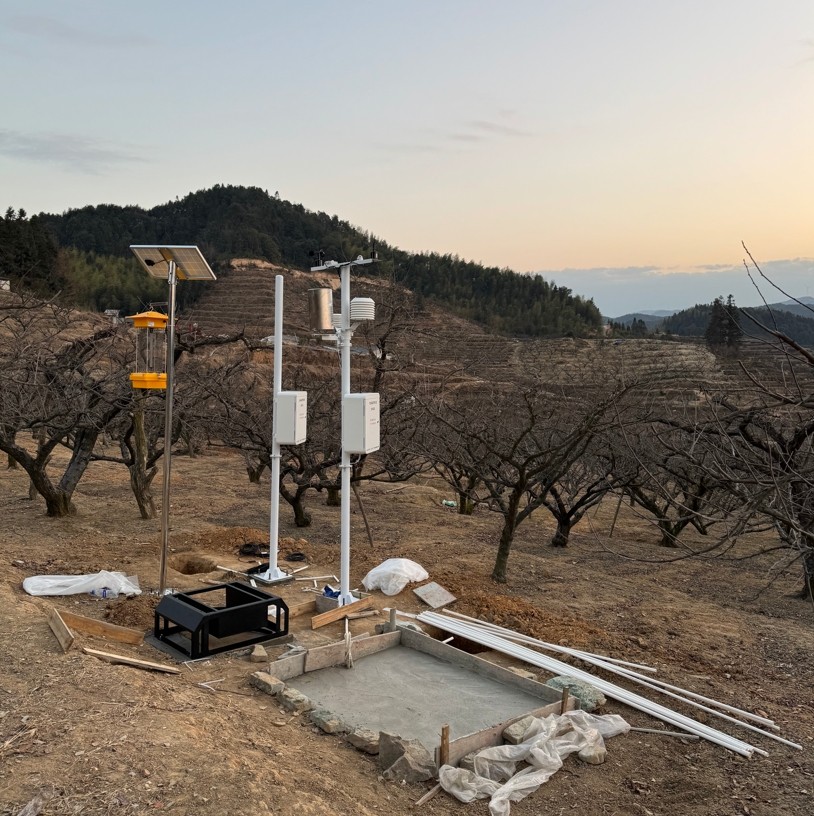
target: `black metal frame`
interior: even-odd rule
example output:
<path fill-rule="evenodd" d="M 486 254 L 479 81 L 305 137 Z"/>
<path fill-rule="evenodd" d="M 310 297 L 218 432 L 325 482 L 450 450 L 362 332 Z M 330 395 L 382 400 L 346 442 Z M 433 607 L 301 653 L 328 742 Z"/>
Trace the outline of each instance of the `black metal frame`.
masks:
<path fill-rule="evenodd" d="M 154 618 L 154 636 L 194 660 L 284 636 L 288 634 L 288 607 L 281 598 L 240 582 L 230 582 L 202 589 L 176 593 L 163 597 L 156 608 Z M 211 606 L 194 597 L 225 590 L 225 607 Z M 231 638 L 229 643 L 212 646 L 209 638 L 221 639 Z M 171 637 L 182 632 L 189 633 L 189 648 L 186 648 L 185 639 Z M 269 620 L 269 607 L 276 609 L 275 620 Z M 248 637 L 235 641 L 234 637 L 242 633 L 250 633 Z"/>

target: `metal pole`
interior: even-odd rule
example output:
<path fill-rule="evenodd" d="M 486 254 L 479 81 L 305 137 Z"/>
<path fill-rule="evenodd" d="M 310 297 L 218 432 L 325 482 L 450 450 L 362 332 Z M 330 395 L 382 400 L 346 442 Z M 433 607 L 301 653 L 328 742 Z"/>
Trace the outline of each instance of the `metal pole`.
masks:
<path fill-rule="evenodd" d="M 269 547 L 269 563 L 267 572 L 259 576 L 265 580 L 270 581 L 285 578 L 286 574 L 278 568 L 279 519 L 280 445 L 278 441 L 278 415 L 279 395 L 282 389 L 282 346 L 283 324 L 283 295 L 284 277 L 278 274 L 275 278 L 275 319 L 274 342 L 273 399 L 273 418 L 271 460 L 271 501 Z"/>
<path fill-rule="evenodd" d="M 341 459 L 341 492 L 340 496 L 341 508 L 340 571 L 340 594 L 338 600 L 339 607 L 351 603 L 356 599 L 351 595 L 349 586 L 350 560 L 350 517 L 351 467 L 350 456 L 343 443 Z M 343 400 L 351 391 L 351 360 L 350 291 L 350 274 L 351 264 L 347 263 L 341 266 L 340 274 L 341 288 L 341 322 L 339 334 L 339 341 L 341 357 L 341 394 Z"/>
<path fill-rule="evenodd" d="M 168 266 L 169 299 L 168 310 L 168 333 L 166 351 L 166 365 L 167 385 L 166 389 L 163 470 L 162 529 L 162 543 L 159 573 L 159 595 L 163 596 L 166 592 L 166 576 L 167 556 L 169 548 L 169 527 L 172 425 L 174 374 L 174 349 L 176 286 L 176 263 L 170 259 Z"/>

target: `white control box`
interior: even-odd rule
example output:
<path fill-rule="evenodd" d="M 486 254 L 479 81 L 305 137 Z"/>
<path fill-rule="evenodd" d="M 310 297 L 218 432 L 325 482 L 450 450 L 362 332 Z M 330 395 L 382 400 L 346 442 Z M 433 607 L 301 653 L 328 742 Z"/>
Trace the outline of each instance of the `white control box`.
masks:
<path fill-rule="evenodd" d="M 277 442 L 282 445 L 295 445 L 300 444 L 306 440 L 307 432 L 307 391 L 284 391 L 279 393 L 277 401 Z"/>
<path fill-rule="evenodd" d="M 342 402 L 342 446 L 344 451 L 353 454 L 367 454 L 378 450 L 380 446 L 380 397 L 378 393 L 361 393 L 344 396 Z"/>

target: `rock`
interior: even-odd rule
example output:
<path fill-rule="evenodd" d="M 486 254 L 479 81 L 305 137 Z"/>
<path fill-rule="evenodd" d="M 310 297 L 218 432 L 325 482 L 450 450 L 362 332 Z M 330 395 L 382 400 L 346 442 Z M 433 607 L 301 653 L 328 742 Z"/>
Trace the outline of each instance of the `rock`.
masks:
<path fill-rule="evenodd" d="M 322 731 L 329 734 L 338 734 L 347 732 L 348 728 L 341 719 L 332 712 L 325 709 L 315 709 L 310 712 L 309 719 Z"/>
<path fill-rule="evenodd" d="M 379 733 L 365 728 L 357 727 L 345 736 L 346 741 L 356 749 L 371 755 L 377 755 L 379 752 Z"/>
<path fill-rule="evenodd" d="M 252 674 L 249 679 L 249 683 L 265 693 L 272 695 L 277 695 L 285 689 L 285 683 L 277 678 L 266 672 L 257 671 Z"/>
<path fill-rule="evenodd" d="M 300 692 L 290 687 L 286 687 L 278 693 L 278 698 L 281 704 L 285 709 L 299 713 L 312 710 L 314 706 L 310 699 Z"/>
<path fill-rule="evenodd" d="M 534 716 L 529 715 L 508 726 L 503 732 L 503 738 L 505 742 L 516 745 L 524 741 L 525 735 L 529 728 L 535 720 Z"/>
<path fill-rule="evenodd" d="M 383 771 L 384 778 L 388 780 L 410 783 L 424 781 L 434 778 L 438 772 L 435 762 L 427 748 L 418 740 L 405 739 L 382 731 L 379 736 L 379 766 Z"/>
<path fill-rule="evenodd" d="M 606 699 L 600 691 L 588 683 L 569 676 L 560 676 L 549 679 L 546 683 L 547 686 L 560 691 L 567 687 L 570 695 L 579 701 L 581 709 L 588 712 L 592 712 L 598 707 L 606 704 Z"/>
<path fill-rule="evenodd" d="M 469 771 L 474 773 L 474 759 L 478 752 L 474 751 L 462 757 L 458 764 L 458 768 Z"/>
<path fill-rule="evenodd" d="M 268 654 L 265 648 L 261 644 L 256 644 L 251 652 L 249 656 L 250 661 L 258 663 L 268 662 Z"/>
<path fill-rule="evenodd" d="M 437 771 L 435 763 L 430 757 L 425 748 L 426 757 L 420 756 L 413 753 L 406 753 L 387 769 L 383 772 L 383 776 L 386 780 L 404 783 L 414 783 L 426 781 L 435 778 Z"/>

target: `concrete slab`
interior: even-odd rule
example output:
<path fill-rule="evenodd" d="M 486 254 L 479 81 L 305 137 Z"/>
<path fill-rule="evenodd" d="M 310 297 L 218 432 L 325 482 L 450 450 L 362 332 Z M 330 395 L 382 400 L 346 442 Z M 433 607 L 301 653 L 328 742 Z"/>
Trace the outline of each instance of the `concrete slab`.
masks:
<path fill-rule="evenodd" d="M 420 598 L 425 603 L 434 609 L 440 608 L 450 604 L 456 601 L 456 597 L 436 582 L 432 582 L 413 590 L 414 594 Z"/>
<path fill-rule="evenodd" d="M 356 661 L 353 669 L 335 668 L 320 670 L 289 679 L 288 685 L 300 691 L 320 706 L 333 712 L 350 725 L 388 732 L 410 739 L 418 739 L 431 751 L 439 744 L 441 726 L 449 722 L 451 738 L 459 737 L 497 724 L 536 709 L 542 704 L 540 697 L 498 682 L 414 649 L 397 646 Z"/>

